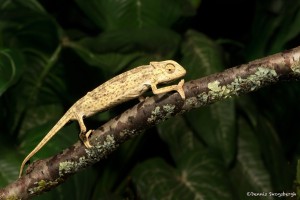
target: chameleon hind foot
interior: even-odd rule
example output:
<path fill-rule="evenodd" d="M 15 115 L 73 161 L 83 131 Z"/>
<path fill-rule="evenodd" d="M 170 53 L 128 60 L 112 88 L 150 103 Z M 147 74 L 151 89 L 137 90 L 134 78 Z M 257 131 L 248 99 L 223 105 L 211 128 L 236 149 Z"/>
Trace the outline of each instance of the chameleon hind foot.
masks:
<path fill-rule="evenodd" d="M 89 141 L 89 138 L 90 134 L 94 131 L 92 130 L 87 131 L 89 132 L 83 133 L 80 134 L 80 138 L 84 144 L 86 148 L 92 148 L 92 146 Z"/>

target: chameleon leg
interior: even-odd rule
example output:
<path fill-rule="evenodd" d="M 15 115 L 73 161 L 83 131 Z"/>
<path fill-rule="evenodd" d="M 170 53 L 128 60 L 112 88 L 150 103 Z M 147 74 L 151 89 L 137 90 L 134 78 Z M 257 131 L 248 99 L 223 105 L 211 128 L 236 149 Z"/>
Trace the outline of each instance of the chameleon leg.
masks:
<path fill-rule="evenodd" d="M 161 88 L 158 89 L 156 85 L 158 83 L 155 83 L 151 84 L 151 87 L 154 94 L 158 94 L 165 93 L 170 91 L 174 91 L 174 90 L 178 92 L 183 100 L 184 98 L 185 100 L 185 94 L 183 89 L 184 79 L 183 79 L 177 84 L 179 85 L 174 85 L 168 86 Z"/>
<path fill-rule="evenodd" d="M 86 148 L 90 148 L 92 147 L 89 142 L 87 135 L 90 135 L 89 131 L 90 132 L 89 130 L 87 133 L 87 130 L 83 120 L 83 116 L 79 116 L 76 112 L 75 115 L 79 124 L 80 128 L 80 132 L 79 136 L 81 140 L 84 144 Z"/>

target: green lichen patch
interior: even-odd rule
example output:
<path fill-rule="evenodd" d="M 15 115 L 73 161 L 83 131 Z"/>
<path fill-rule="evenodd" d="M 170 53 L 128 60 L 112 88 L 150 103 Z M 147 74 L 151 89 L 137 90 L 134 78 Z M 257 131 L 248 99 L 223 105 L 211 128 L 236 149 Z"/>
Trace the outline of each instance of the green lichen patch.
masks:
<path fill-rule="evenodd" d="M 105 141 L 104 140 L 103 144 L 99 145 L 96 146 L 97 149 L 105 150 L 113 148 L 113 149 L 117 147 L 115 147 L 116 143 L 114 137 L 110 135 L 107 135 Z"/>
<path fill-rule="evenodd" d="M 122 130 L 119 134 L 121 137 L 125 137 L 126 135 L 130 135 L 134 134 L 135 130 L 131 130 L 126 129 Z"/>
<path fill-rule="evenodd" d="M 224 99 L 230 97 L 234 95 L 238 95 L 241 91 L 241 90 L 246 91 L 253 91 L 259 88 L 265 83 L 271 82 L 275 82 L 277 79 L 277 74 L 275 70 L 273 69 L 262 67 L 258 67 L 255 73 L 250 75 L 250 76 L 243 78 L 238 76 L 230 83 L 226 85 L 221 86 L 219 81 L 215 81 L 208 83 L 207 87 L 208 87 L 209 91 L 208 92 L 204 92 L 198 95 L 197 97 L 200 102 L 205 103 L 209 101 L 209 100 Z"/>
<path fill-rule="evenodd" d="M 171 117 L 172 114 L 174 113 L 175 105 L 169 104 L 167 104 L 163 106 L 161 110 L 160 107 L 156 107 L 151 113 L 151 115 L 147 120 L 147 122 L 152 123 L 154 122 L 159 123 L 161 121 L 163 121 Z"/>
<path fill-rule="evenodd" d="M 61 162 L 59 165 L 59 176 L 62 176 L 67 173 L 67 174 L 76 172 L 84 168 L 90 164 L 90 163 L 94 163 L 98 161 L 103 157 L 113 150 L 118 146 L 115 141 L 113 136 L 109 135 L 107 135 L 103 144 L 100 144 L 96 145 L 89 149 L 85 149 L 87 156 L 83 156 L 79 158 L 77 162 L 73 161 L 69 161 Z"/>
<path fill-rule="evenodd" d="M 207 102 L 208 101 L 208 97 L 209 97 L 207 93 L 205 92 L 202 93 L 198 95 L 197 96 L 197 97 L 200 101 L 201 103 L 198 105 L 202 105 L 202 104 Z"/>
<path fill-rule="evenodd" d="M 165 113 L 165 117 L 163 118 L 167 119 L 170 118 L 173 113 L 174 113 L 175 105 L 167 104 L 163 106 L 163 110 Z"/>
<path fill-rule="evenodd" d="M 213 99 L 225 98 L 230 97 L 230 95 L 231 91 L 225 86 L 219 86 L 220 82 L 218 81 L 213 81 L 215 82 L 208 83 L 208 89 L 210 89 L 209 93 L 208 91 L 208 96 Z"/>
<path fill-rule="evenodd" d="M 142 132 L 140 131 L 135 129 L 129 130 L 131 129 L 125 129 L 123 130 L 119 133 L 121 137 L 127 137 L 125 136 L 133 137 L 140 134 Z"/>
<path fill-rule="evenodd" d="M 157 118 L 157 117 L 161 116 L 160 108 L 158 105 L 151 113 L 150 119 L 149 117 L 147 120 L 147 122 L 151 123 L 155 121 Z"/>
<path fill-rule="evenodd" d="M 261 67 L 258 67 L 257 71 L 255 73 L 244 79 L 240 78 L 240 80 L 238 83 L 241 85 L 245 85 L 248 89 L 250 86 L 250 91 L 253 91 L 259 88 L 266 82 L 273 82 L 277 80 L 277 74 L 275 70 L 273 69 Z"/>
<path fill-rule="evenodd" d="M 76 169 L 78 166 L 77 162 L 65 161 L 66 162 L 61 162 L 59 165 L 59 176 L 63 176 L 63 174 L 70 173 L 71 173 L 76 170 Z"/>
<path fill-rule="evenodd" d="M 7 197 L 6 200 L 19 200 L 21 199 L 14 195 Z M 1 196 L 0 199 L 2 199 Z"/>
<path fill-rule="evenodd" d="M 198 107 L 197 104 L 198 106 L 199 102 L 197 98 L 195 97 L 190 97 L 185 100 L 186 105 L 194 107 Z"/>
<path fill-rule="evenodd" d="M 32 194 L 41 192 L 53 187 L 54 186 L 58 184 L 58 181 L 52 181 L 40 180 L 40 181 L 35 183 L 36 186 L 28 189 L 29 193 Z"/>
<path fill-rule="evenodd" d="M 118 145 L 116 142 L 114 137 L 110 135 L 107 135 L 103 144 L 98 144 L 94 146 L 95 147 L 89 149 L 85 149 L 86 153 L 87 153 L 89 162 L 93 162 L 93 163 L 98 161 L 103 157 L 107 155 L 108 153 L 112 151 L 118 147 Z"/>
<path fill-rule="evenodd" d="M 211 91 L 216 92 L 220 92 L 222 90 L 220 86 L 219 87 L 220 82 L 216 80 L 216 81 L 208 83 L 208 87 Z"/>

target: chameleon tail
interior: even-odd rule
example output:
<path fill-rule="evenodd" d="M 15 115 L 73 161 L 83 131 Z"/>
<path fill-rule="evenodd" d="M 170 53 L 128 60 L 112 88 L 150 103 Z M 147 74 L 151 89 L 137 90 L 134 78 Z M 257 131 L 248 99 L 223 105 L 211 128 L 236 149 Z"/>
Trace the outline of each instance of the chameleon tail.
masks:
<path fill-rule="evenodd" d="M 54 126 L 41 141 L 25 158 L 22 163 L 20 168 L 19 177 L 19 179 L 22 175 L 23 170 L 25 165 L 35 153 L 37 153 L 50 139 L 64 126 L 70 119 L 74 119 L 73 115 L 72 117 L 72 113 L 69 109 L 64 115 Z"/>

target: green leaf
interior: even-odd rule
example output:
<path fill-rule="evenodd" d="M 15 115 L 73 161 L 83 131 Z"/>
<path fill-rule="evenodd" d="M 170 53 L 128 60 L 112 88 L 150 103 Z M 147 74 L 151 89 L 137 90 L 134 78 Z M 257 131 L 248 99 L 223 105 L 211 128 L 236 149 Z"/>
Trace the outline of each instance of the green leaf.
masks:
<path fill-rule="evenodd" d="M 24 68 L 24 72 L 22 78 L 19 83 L 14 86 L 9 92 L 6 97 L 7 102 L 11 102 L 4 108 L 6 109 L 8 114 L 7 118 L 9 119 L 6 125 L 8 128 L 10 133 L 14 133 L 16 131 L 15 128 L 22 129 L 23 119 L 30 121 L 25 115 L 32 112 L 27 112 L 27 111 L 38 105 L 57 103 L 59 97 L 58 94 L 65 94 L 65 82 L 61 81 L 61 78 L 57 78 L 57 74 L 61 72 L 62 68 L 54 68 L 50 74 L 50 70 L 54 66 L 60 51 L 58 47 L 58 49 L 51 58 L 42 52 L 36 51 L 33 49 L 27 50 L 26 55 L 26 59 L 28 63 Z"/>
<path fill-rule="evenodd" d="M 222 155 L 225 162 L 228 166 L 232 162 L 235 157 L 236 151 L 236 132 L 235 128 L 236 124 L 235 119 L 235 107 L 234 100 L 226 100 L 222 102 L 218 102 L 210 106 L 195 110 L 191 111 L 185 115 L 190 125 L 193 129 L 198 138 L 201 138 L 209 147 L 214 149 Z"/>
<path fill-rule="evenodd" d="M 196 136 L 193 132 L 191 128 L 180 115 L 176 117 L 168 120 L 158 125 L 158 131 L 161 138 L 164 141 L 168 144 L 171 153 L 174 159 L 176 160 L 181 157 L 183 156 L 181 155 L 187 151 L 190 151 L 202 145 L 198 140 Z"/>
<path fill-rule="evenodd" d="M 244 199 L 248 191 L 249 192 L 259 193 L 264 192 L 270 192 L 274 191 L 271 184 L 271 179 L 269 173 L 264 165 L 261 155 L 260 148 L 258 141 L 253 130 L 249 125 L 244 119 L 240 118 L 238 126 L 239 126 L 238 150 L 237 161 L 231 173 L 232 177 L 232 182 L 234 183 L 235 191 L 237 191 L 240 199 Z M 274 199 L 270 196 L 264 196 L 262 197 L 257 197 L 257 199 Z"/>
<path fill-rule="evenodd" d="M 9 144 L 4 138 L 5 137 L 1 137 L 0 152 L 0 169 L 1 167 L 0 174 L 0 188 L 3 187 L 12 182 L 18 177 L 20 161 L 20 156 L 17 151 L 13 148 L 13 145 L 6 145 Z"/>
<path fill-rule="evenodd" d="M 76 0 L 76 3 L 95 24 L 106 31 L 112 30 L 123 29 L 139 28 L 152 27 L 169 27 L 176 22 L 182 13 L 181 7 L 180 0 L 166 0 L 162 1 L 144 0 L 125 0 L 121 1 L 117 0 L 112 0 L 108 1 L 104 0 L 90 0 L 88 4 L 83 0 Z"/>
<path fill-rule="evenodd" d="M 57 99 L 57 93 L 53 96 L 53 89 L 48 89 L 54 85 L 57 90 L 63 89 L 61 82 L 59 83 L 58 79 L 53 76 L 48 76 L 50 70 L 56 63 L 60 50 L 59 46 L 57 49 L 58 41 L 58 27 L 54 20 L 49 16 L 42 13 L 37 4 L 34 4 L 35 1 L 24 2 L 19 0 L 17 1 L 10 1 L 1 7 L 0 18 L 0 45 L 19 50 L 24 58 L 22 79 L 6 94 L 4 102 L 9 102 L 9 104 L 3 106 L 3 110 L 7 113 L 6 120 L 7 118 L 6 128 L 9 134 L 17 134 L 19 130 L 16 130 L 22 126 L 22 120 L 27 110 L 37 102 L 41 103 L 41 99 L 50 102 L 55 98 Z M 52 82 L 48 80 L 52 78 Z M 43 84 L 46 82 L 51 84 Z M 6 84 L 4 88 L 8 87 Z"/>
<path fill-rule="evenodd" d="M 147 64 L 151 59 L 155 60 L 159 60 L 172 57 L 176 52 L 178 48 L 180 40 L 180 36 L 176 33 L 167 29 L 136 29 L 132 30 L 126 30 L 105 32 L 94 38 L 85 38 L 77 42 L 67 42 L 66 45 L 71 48 L 88 64 L 102 69 L 109 75 L 115 74 L 126 68 L 129 66 L 135 67 L 141 65 Z M 149 38 L 153 38 L 150 41 Z M 142 61 L 148 61 L 146 62 L 140 62 Z"/>
<path fill-rule="evenodd" d="M 95 53 L 86 47 L 77 43 L 73 42 L 68 45 L 85 61 L 85 62 L 92 66 L 94 66 L 103 69 L 106 73 L 110 75 L 115 74 L 123 69 L 128 66 L 129 63 L 141 56 L 141 54 L 139 53 L 131 53 L 127 54 L 115 53 L 105 53 L 101 54 Z"/>
<path fill-rule="evenodd" d="M 15 1 L 7 0 L 3 0 L 1 1 L 0 2 L 0 10 L 4 10 L 5 9 L 18 7 L 19 8 L 29 9 L 29 10 L 38 12 L 43 13 L 45 13 L 45 11 L 41 4 L 36 0 L 25 0 L 27 1 L 19 0 L 13 0 Z"/>
<path fill-rule="evenodd" d="M 188 1 L 195 10 L 200 6 L 201 0 L 188 0 Z"/>
<path fill-rule="evenodd" d="M 245 56 L 247 57 L 247 60 L 251 60 L 256 59 L 263 56 L 273 54 L 283 50 L 287 48 L 288 44 L 292 39 L 297 38 L 300 32 L 299 24 L 300 22 L 300 10 L 299 12 L 300 5 L 300 1 L 292 1 L 288 2 L 284 1 L 273 1 L 273 4 L 267 3 L 263 1 L 258 1 L 252 28 L 251 37 L 248 44 L 246 50 Z"/>
<path fill-rule="evenodd" d="M 201 199 L 205 200 L 226 199 L 232 199 L 228 180 L 225 174 L 225 170 L 220 159 L 213 154 L 203 149 L 196 149 L 198 150 L 188 151 L 183 154 L 180 160 L 178 160 L 178 168 L 174 168 L 158 157 L 144 162 L 138 165 L 134 170 L 132 175 L 134 183 L 136 184 L 138 194 L 140 195 L 141 199 Z"/>
<path fill-rule="evenodd" d="M 41 126 L 45 126 L 45 124 L 49 123 L 49 122 L 58 120 L 64 113 L 63 114 L 63 109 L 61 105 L 57 104 L 52 104 L 46 105 L 48 104 L 44 104 L 40 105 L 37 105 L 29 110 L 31 111 L 27 113 L 26 112 L 26 117 L 24 118 L 22 122 L 22 126 L 20 128 L 20 132 L 18 136 L 23 139 L 22 137 L 32 130 L 32 129 L 37 128 Z M 48 128 L 47 125 L 46 128 Z M 39 132 L 38 135 L 40 135 Z"/>
<path fill-rule="evenodd" d="M 28 130 L 20 136 L 21 143 L 20 150 L 24 155 L 29 153 L 44 137 L 55 124 L 63 114 L 61 107 L 54 105 L 48 106 L 41 106 L 34 108 L 28 116 L 31 120 L 33 124 L 23 128 L 23 130 Z M 79 132 L 76 122 L 75 121 L 72 125 L 64 127 L 59 131 L 57 135 L 50 140 L 36 155 L 33 159 L 36 158 L 44 158 L 53 155 L 61 150 L 74 143 L 78 140 L 78 136 Z"/>
<path fill-rule="evenodd" d="M 34 48 L 46 53 L 52 53 L 55 49 L 59 43 L 59 39 L 58 28 L 55 22 L 47 17 L 43 16 L 36 15 L 31 17 L 28 21 L 10 29 L 6 30 L 7 39 L 6 46 L 15 46 L 22 49 L 26 48 Z"/>
<path fill-rule="evenodd" d="M 236 99 L 236 102 L 237 106 L 243 113 L 247 118 L 247 119 L 251 125 L 252 126 L 256 126 L 257 124 L 257 118 L 259 111 L 258 111 L 256 106 L 253 101 L 250 97 L 249 95 L 243 95 L 245 96 L 240 96 L 240 97 Z"/>
<path fill-rule="evenodd" d="M 185 35 L 185 38 L 182 44 L 181 51 L 183 55 L 182 61 L 182 65 L 185 66 L 188 72 L 186 76 L 186 80 L 192 80 L 200 77 L 209 75 L 218 72 L 222 71 L 224 69 L 222 52 L 219 46 L 213 41 L 202 33 L 197 32 L 193 30 L 189 30 Z"/>
<path fill-rule="evenodd" d="M 18 51 L 10 49 L 0 49 L 0 96 L 11 86 L 16 83 L 19 79 L 23 71 L 24 64 L 22 58 L 21 54 Z"/>
<path fill-rule="evenodd" d="M 289 181 L 288 179 L 290 175 L 287 169 L 287 162 L 283 154 L 283 148 L 279 137 L 273 125 L 264 117 L 260 115 L 257 120 L 258 120 L 257 126 L 255 131 L 257 136 L 260 143 L 262 154 L 269 172 L 270 172 L 273 186 L 276 191 L 286 190 Z"/>
<path fill-rule="evenodd" d="M 300 3 L 298 2 L 290 2 L 284 4 L 283 17 L 278 28 L 279 30 L 275 32 L 276 36 L 275 35 L 275 40 L 272 41 L 272 44 L 270 50 L 268 54 L 276 53 L 286 48 L 287 43 L 298 36 L 299 36 L 300 32 L 300 26 L 299 28 L 300 18 Z"/>
<path fill-rule="evenodd" d="M 135 51 L 146 52 L 159 53 L 163 55 L 167 55 L 171 52 L 177 51 L 179 44 L 180 40 L 180 36 L 175 32 L 171 30 L 163 28 L 158 28 L 154 29 L 148 28 L 143 29 L 131 29 L 112 31 L 102 33 L 94 38 L 85 38 L 79 41 L 80 44 L 85 47 L 94 52 L 99 53 L 117 52 L 122 53 L 126 53 Z M 151 40 L 148 39 L 151 38 Z"/>
<path fill-rule="evenodd" d="M 37 2 L 33 0 L 27 1 L 23 1 L 18 0 L 14 1 L 11 1 L 6 4 L 0 8 L 0 44 L 6 47 L 15 48 L 19 50 L 22 50 L 30 48 L 35 48 L 48 53 L 54 50 L 58 44 L 61 30 L 57 23 L 53 20 L 51 16 L 45 13 L 42 6 Z"/>

